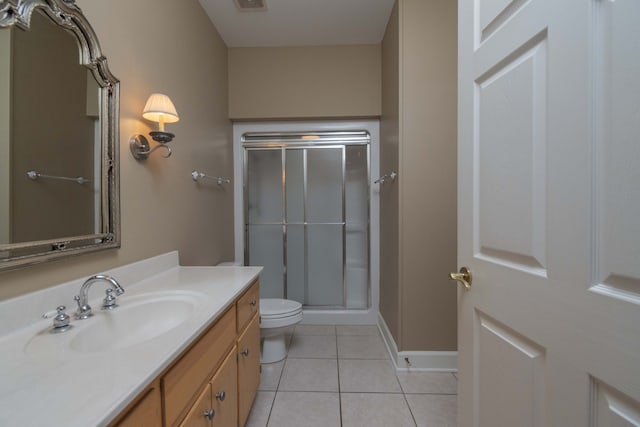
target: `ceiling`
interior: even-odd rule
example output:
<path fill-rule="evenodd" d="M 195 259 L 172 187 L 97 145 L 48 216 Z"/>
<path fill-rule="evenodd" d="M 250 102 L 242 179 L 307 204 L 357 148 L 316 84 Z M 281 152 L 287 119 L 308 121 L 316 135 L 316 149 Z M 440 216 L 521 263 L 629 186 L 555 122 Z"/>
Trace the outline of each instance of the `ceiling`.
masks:
<path fill-rule="evenodd" d="M 240 11 L 233 0 L 198 0 L 216 27 L 228 47 L 314 46 L 329 45 L 376 44 L 381 42 L 395 0 L 265 0 L 268 9 L 261 11 Z"/>

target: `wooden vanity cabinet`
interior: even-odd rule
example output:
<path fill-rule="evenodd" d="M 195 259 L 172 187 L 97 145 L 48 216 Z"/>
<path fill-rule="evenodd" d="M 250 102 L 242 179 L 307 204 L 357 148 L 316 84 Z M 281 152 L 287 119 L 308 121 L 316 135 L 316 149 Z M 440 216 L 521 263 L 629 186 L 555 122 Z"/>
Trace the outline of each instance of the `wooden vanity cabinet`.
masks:
<path fill-rule="evenodd" d="M 238 426 L 238 405 L 237 394 L 238 390 L 237 377 L 237 372 L 238 366 L 235 345 L 229 353 L 225 362 L 211 381 L 212 397 L 212 405 L 211 407 L 214 411 L 213 426 Z"/>
<path fill-rule="evenodd" d="M 202 392 L 183 421 L 180 425 L 182 427 L 212 427 L 212 419 L 207 415 L 211 408 L 212 395 L 210 385 L 207 385 L 202 391 Z"/>
<path fill-rule="evenodd" d="M 238 368 L 237 372 L 238 394 L 238 411 L 239 425 L 244 427 L 256 395 L 260 380 L 260 336 L 259 315 L 256 313 L 238 340 L 237 353 L 238 351 Z"/>
<path fill-rule="evenodd" d="M 256 281 L 240 296 L 236 304 L 237 310 L 237 330 L 239 336 L 243 330 L 244 330 L 253 316 L 259 312 L 259 283 Z"/>
<path fill-rule="evenodd" d="M 120 416 L 113 425 L 119 427 L 156 427 L 162 425 L 161 398 L 160 385 L 157 379 L 143 392 L 141 393 L 139 398 L 132 403 L 124 412 L 124 415 Z"/>
<path fill-rule="evenodd" d="M 227 354 L 230 348 L 235 344 L 236 336 L 236 309 L 233 305 L 168 371 L 161 379 L 163 398 L 164 420 L 165 426 L 177 426 L 189 410 L 194 400 L 201 392 L 202 388 L 212 377 L 215 370 Z"/>
<path fill-rule="evenodd" d="M 238 341 L 237 345 L 238 359 L 238 420 L 240 426 L 244 426 L 255 398 L 260 379 L 260 329 L 259 306 L 259 283 L 255 281 L 237 301 L 237 327 Z"/>
<path fill-rule="evenodd" d="M 112 423 L 112 427 L 146 426 L 153 427 L 244 427 L 256 394 L 260 378 L 259 283 L 257 279 L 213 325 L 198 338 L 163 374 Z"/>
<path fill-rule="evenodd" d="M 179 427 L 201 427 L 224 426 L 237 426 L 238 415 L 237 408 L 237 385 L 236 378 L 237 372 L 236 347 L 234 346 L 227 356 L 220 368 L 212 379 L 204 388 L 198 399 Z"/>

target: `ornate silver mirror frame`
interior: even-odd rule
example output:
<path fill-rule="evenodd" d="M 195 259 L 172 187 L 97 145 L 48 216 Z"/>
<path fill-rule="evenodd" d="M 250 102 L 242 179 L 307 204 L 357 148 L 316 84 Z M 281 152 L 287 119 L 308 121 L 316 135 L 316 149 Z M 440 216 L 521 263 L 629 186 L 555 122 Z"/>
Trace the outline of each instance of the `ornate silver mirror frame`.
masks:
<path fill-rule="evenodd" d="M 119 164 L 119 82 L 109 71 L 106 58 L 102 54 L 97 36 L 79 7 L 75 4 L 75 0 L 0 0 L 0 28 L 16 26 L 25 30 L 29 29 L 32 13 L 37 9 L 41 10 L 57 24 L 74 34 L 78 42 L 80 62 L 91 70 L 100 88 L 101 184 L 100 228 L 96 234 L 77 236 L 69 236 L 46 240 L 4 244 L 0 244 L 0 270 L 6 270 L 66 257 L 112 248 L 120 248 Z"/>

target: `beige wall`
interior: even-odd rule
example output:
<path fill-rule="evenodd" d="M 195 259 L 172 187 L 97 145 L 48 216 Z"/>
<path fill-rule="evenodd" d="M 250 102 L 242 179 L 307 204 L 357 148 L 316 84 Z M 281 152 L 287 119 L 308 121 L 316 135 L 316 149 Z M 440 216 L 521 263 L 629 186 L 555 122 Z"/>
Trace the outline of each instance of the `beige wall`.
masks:
<path fill-rule="evenodd" d="M 380 259 L 382 260 L 380 268 L 380 312 L 397 344 L 400 342 L 400 310 L 399 253 L 399 186 L 397 180 L 396 183 L 382 186 L 380 193 Z M 400 97 L 399 71 L 400 65 L 398 6 L 396 1 L 389 20 L 382 44 L 382 113 L 380 123 L 380 175 L 399 170 L 399 147 L 400 129 L 399 125 Z"/>
<path fill-rule="evenodd" d="M 398 0 L 398 29 L 397 36 L 399 73 L 397 79 L 391 69 L 385 74 L 383 87 L 385 111 L 382 118 L 383 150 L 393 151 L 394 138 L 398 138 L 399 171 L 398 190 L 399 194 L 398 249 L 399 270 L 396 285 L 393 280 L 395 273 L 393 264 L 382 264 L 381 301 L 384 294 L 392 296 L 381 311 L 401 351 L 422 350 L 443 351 L 456 349 L 456 286 L 446 280 L 448 272 L 456 270 L 456 48 L 456 3 L 448 0 Z M 384 41 L 385 60 L 395 58 L 394 46 L 396 37 L 393 19 Z M 387 223 L 383 223 L 382 235 L 391 240 L 394 230 L 393 215 L 389 214 Z M 395 118 L 396 111 L 393 107 L 395 89 L 386 86 L 399 87 L 398 104 L 399 118 Z M 397 305 L 393 305 L 393 293 L 397 293 Z"/>
<path fill-rule="evenodd" d="M 433 350 L 453 350 L 457 348 L 456 285 L 447 279 L 449 272 L 456 271 L 457 177 L 457 90 L 457 3 L 449 0 L 403 0 L 402 25 L 402 85 L 403 89 L 401 166 L 403 178 L 400 182 L 401 193 L 400 230 L 402 238 L 401 260 L 402 280 L 405 285 L 402 295 L 402 350 L 424 349 Z"/>
<path fill-rule="evenodd" d="M 0 300 L 176 249 L 180 251 L 181 263 L 189 265 L 209 265 L 233 258 L 233 198 L 231 187 L 193 183 L 189 174 L 195 168 L 215 175 L 232 176 L 231 126 L 228 120 L 227 77 L 227 49 L 197 1 L 149 0 L 128 1 L 78 0 L 78 4 L 84 11 L 99 37 L 104 54 L 108 59 L 111 71 L 120 79 L 120 142 L 122 234 L 122 248 L 29 267 L 19 270 L 0 273 Z M 177 135 L 172 143 L 173 155 L 166 160 L 156 152 L 145 162 L 137 162 L 129 153 L 128 140 L 133 133 L 148 133 L 150 124 L 141 118 L 141 111 L 149 94 L 155 91 L 165 92 L 173 99 L 181 118 L 180 122 L 168 125 L 167 129 Z"/>
<path fill-rule="evenodd" d="M 5 29 L 0 30 L 0 58 L 4 58 L 0 63 L 0 244 L 9 242 L 10 204 L 10 169 L 9 165 L 10 153 L 10 91 L 11 57 L 11 30 Z"/>
<path fill-rule="evenodd" d="M 357 46 L 284 47 L 264 48 L 229 48 L 229 113 L 231 118 L 241 120 L 262 119 L 372 117 L 380 115 L 380 59 L 380 45 L 361 45 Z"/>

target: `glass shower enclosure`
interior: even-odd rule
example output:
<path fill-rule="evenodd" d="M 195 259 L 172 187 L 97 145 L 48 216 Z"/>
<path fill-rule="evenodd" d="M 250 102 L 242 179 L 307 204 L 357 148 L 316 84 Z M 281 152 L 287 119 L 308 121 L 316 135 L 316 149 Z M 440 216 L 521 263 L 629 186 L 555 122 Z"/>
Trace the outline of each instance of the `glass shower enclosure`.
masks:
<path fill-rule="evenodd" d="M 369 179 L 370 135 L 364 132 L 282 133 L 245 133 L 242 138 L 244 154 L 245 265 L 262 265 L 264 269 L 261 275 L 261 298 L 284 298 L 299 301 L 306 307 L 321 308 L 363 309 L 369 307 Z"/>

